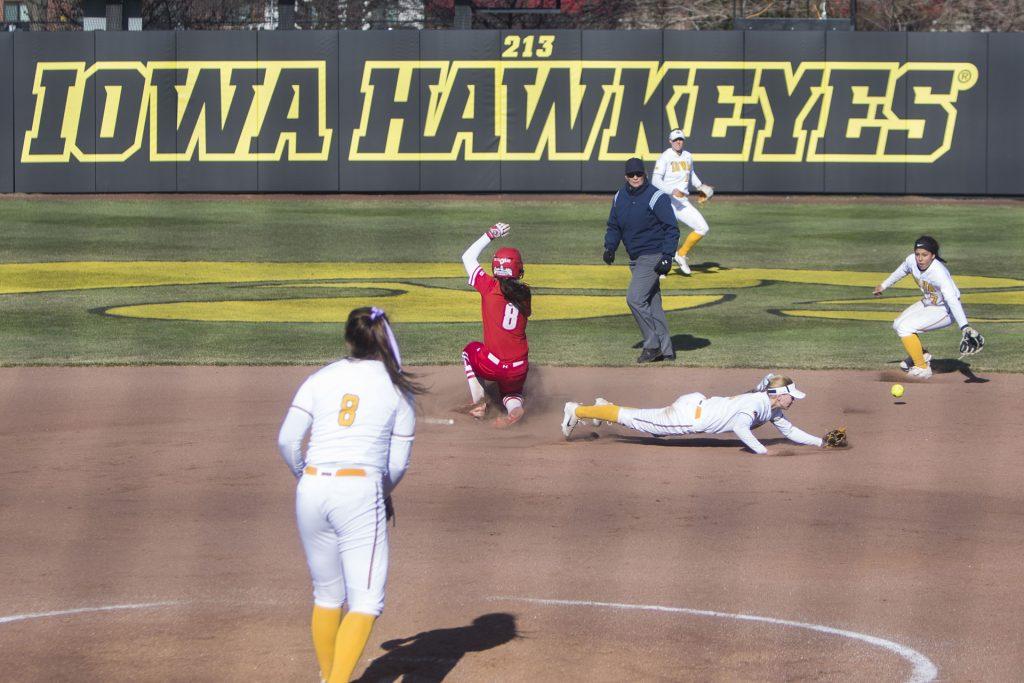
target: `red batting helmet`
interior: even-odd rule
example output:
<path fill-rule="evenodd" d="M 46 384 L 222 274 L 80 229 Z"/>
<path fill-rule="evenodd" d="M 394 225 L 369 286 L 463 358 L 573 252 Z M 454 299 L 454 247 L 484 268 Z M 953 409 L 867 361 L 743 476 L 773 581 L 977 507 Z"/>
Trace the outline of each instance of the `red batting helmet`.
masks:
<path fill-rule="evenodd" d="M 502 247 L 495 252 L 492 261 L 492 268 L 493 276 L 498 279 L 517 279 L 522 277 L 524 273 L 523 261 L 519 250 L 511 247 Z"/>

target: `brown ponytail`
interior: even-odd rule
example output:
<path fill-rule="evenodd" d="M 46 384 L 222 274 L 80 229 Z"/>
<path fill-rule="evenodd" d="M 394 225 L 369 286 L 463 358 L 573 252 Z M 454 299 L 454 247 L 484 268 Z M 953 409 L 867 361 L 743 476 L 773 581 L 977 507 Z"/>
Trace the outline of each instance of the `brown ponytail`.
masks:
<path fill-rule="evenodd" d="M 345 339 L 351 349 L 351 357 L 359 359 L 378 360 L 383 363 L 393 384 L 404 393 L 415 395 L 426 393 L 426 387 L 413 380 L 414 375 L 404 372 L 393 352 L 389 341 L 387 316 L 382 310 L 369 307 L 353 309 L 349 315 L 345 330 Z"/>
<path fill-rule="evenodd" d="M 532 293 L 530 287 L 518 279 L 508 278 L 500 278 L 498 280 L 502 294 L 508 302 L 513 304 L 524 316 L 528 317 L 531 315 Z"/>

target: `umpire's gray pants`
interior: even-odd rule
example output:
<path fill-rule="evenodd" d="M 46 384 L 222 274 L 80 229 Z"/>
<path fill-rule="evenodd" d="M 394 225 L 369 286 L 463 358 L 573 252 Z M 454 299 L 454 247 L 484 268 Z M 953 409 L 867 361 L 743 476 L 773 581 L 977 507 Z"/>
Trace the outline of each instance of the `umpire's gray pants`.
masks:
<path fill-rule="evenodd" d="M 629 263 L 632 275 L 627 294 L 627 303 L 643 336 L 643 348 L 652 350 L 659 349 L 663 355 L 669 355 L 674 352 L 668 329 L 667 321 L 662 305 L 659 276 L 654 269 L 662 257 L 660 253 L 642 255 Z"/>

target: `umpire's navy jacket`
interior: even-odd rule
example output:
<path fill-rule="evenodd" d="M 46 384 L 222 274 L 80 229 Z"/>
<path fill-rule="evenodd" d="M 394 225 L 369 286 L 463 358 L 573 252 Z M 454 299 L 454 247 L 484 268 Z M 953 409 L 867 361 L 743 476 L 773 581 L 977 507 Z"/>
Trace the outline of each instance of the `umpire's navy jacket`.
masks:
<path fill-rule="evenodd" d="M 649 181 L 637 188 L 631 188 L 627 182 L 615 195 L 608 220 L 605 241 L 605 249 L 615 251 L 620 241 L 624 244 L 630 258 L 634 260 L 642 255 L 654 253 L 672 257 L 677 249 L 680 235 L 671 203 L 670 196 L 655 187 Z"/>

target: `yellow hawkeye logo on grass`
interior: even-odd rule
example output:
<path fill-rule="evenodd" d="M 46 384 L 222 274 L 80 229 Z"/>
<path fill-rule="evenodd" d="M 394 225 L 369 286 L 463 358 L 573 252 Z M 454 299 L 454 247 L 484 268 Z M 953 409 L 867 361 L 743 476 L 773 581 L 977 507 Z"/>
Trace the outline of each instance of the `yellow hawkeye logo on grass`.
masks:
<path fill-rule="evenodd" d="M 143 261 L 139 262 L 73 262 L 0 264 L 0 295 L 64 291 L 176 286 L 225 285 L 245 289 L 247 297 L 217 300 L 166 302 L 166 295 L 156 296 L 161 302 L 104 308 L 106 315 L 130 318 L 211 322 L 282 323 L 339 323 L 350 308 L 382 304 L 397 323 L 475 323 L 479 321 L 479 295 L 465 285 L 465 273 L 459 264 L 176 262 Z M 630 315 L 623 294 L 629 280 L 628 268 L 596 265 L 531 264 L 528 279 L 535 292 L 532 320 L 567 320 Z M 858 296 L 882 280 L 889 273 L 784 269 L 711 269 L 689 278 L 672 275 L 663 281 L 663 307 L 670 312 L 726 303 L 746 290 L 770 282 L 852 287 Z M 772 311 L 785 316 L 857 321 L 892 321 L 901 309 L 921 297 L 912 280 L 906 279 L 896 285 L 906 296 L 815 301 Z M 996 317 L 971 316 L 978 323 L 1024 323 L 1024 280 L 963 275 L 957 277 L 966 304 L 998 306 L 1007 313 Z"/>

